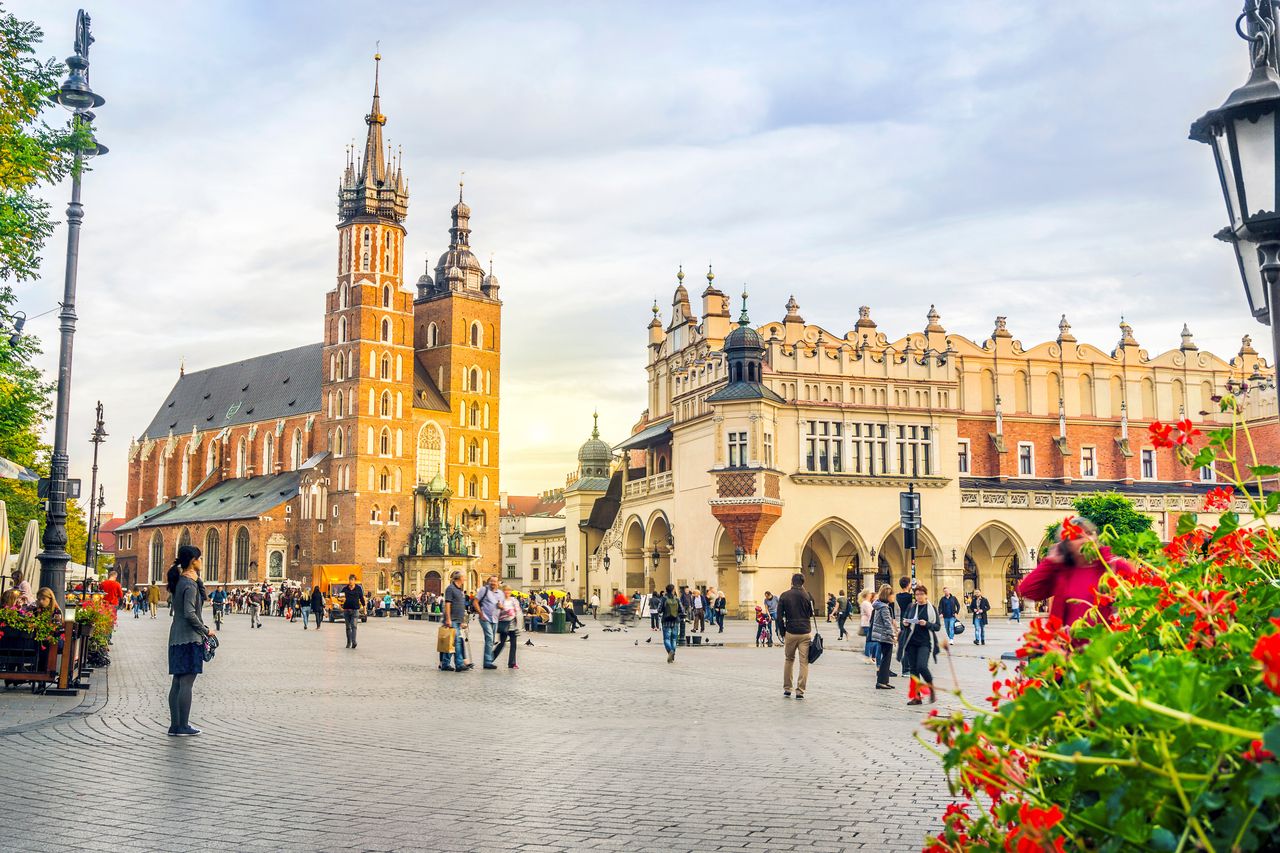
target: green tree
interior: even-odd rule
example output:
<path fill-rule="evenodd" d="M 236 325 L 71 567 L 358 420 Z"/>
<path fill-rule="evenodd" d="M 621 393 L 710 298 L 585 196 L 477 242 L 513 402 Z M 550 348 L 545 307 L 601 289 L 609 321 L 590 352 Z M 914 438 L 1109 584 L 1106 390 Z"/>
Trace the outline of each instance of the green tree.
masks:
<path fill-rule="evenodd" d="M 9 345 L 7 336 L 0 336 L 0 456 L 41 473 L 47 473 L 49 449 L 40 441 L 40 429 L 49 416 L 51 410 L 50 399 L 53 389 L 32 362 L 40 351 L 37 339 L 24 335 L 14 347 Z M 0 478 L 0 500 L 6 503 L 11 535 L 16 548 L 31 518 L 43 519 L 43 506 L 37 495 L 36 484 Z M 0 287 L 0 312 L 9 313 L 16 297 L 10 287 Z"/>
<path fill-rule="evenodd" d="M 20 20 L 0 5 L 0 280 L 29 280 L 37 275 L 40 253 L 55 224 L 50 215 L 50 205 L 34 193 L 40 185 L 57 183 L 72 170 L 74 135 L 68 127 L 52 128 L 39 117 L 58 88 L 65 66 L 53 59 L 39 59 L 35 52 L 44 34 L 33 22 Z"/>
<path fill-rule="evenodd" d="M 1099 529 L 1101 541 L 1111 547 L 1116 554 L 1125 557 L 1148 553 L 1160 547 L 1160 541 L 1152 529 L 1153 521 L 1151 517 L 1137 510 L 1129 499 L 1117 493 L 1094 493 L 1076 498 L 1073 503 L 1076 514 L 1091 521 Z M 1047 527 L 1046 534 L 1051 541 L 1056 538 L 1060 522 L 1054 522 Z"/>

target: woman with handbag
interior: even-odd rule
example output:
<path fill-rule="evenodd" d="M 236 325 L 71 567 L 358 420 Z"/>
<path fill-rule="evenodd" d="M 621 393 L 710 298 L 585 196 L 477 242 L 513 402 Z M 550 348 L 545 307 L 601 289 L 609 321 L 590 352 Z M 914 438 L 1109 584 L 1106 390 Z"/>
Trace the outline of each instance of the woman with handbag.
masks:
<path fill-rule="evenodd" d="M 882 584 L 878 591 L 872 606 L 872 616 L 870 628 L 870 636 L 877 648 L 877 659 L 878 667 L 875 689 L 895 689 L 889 681 L 890 675 L 890 666 L 897 637 L 897 627 L 892 615 L 892 589 L 889 584 Z"/>
<path fill-rule="evenodd" d="M 197 675 L 202 672 L 206 656 L 206 640 L 216 644 L 215 633 L 203 623 L 201 612 L 206 595 L 199 574 L 201 566 L 201 551 L 194 546 L 184 545 L 179 547 L 176 559 L 168 570 L 167 585 L 170 597 L 171 623 L 168 648 L 169 671 L 173 679 L 169 694 L 171 724 L 167 734 L 171 736 L 199 736 L 200 730 L 189 725 L 193 684 Z"/>
<path fill-rule="evenodd" d="M 517 669 L 516 659 L 517 643 L 516 639 L 518 631 L 521 614 L 519 603 L 510 586 L 503 586 L 502 590 L 504 597 L 499 609 L 497 627 L 499 639 L 493 650 L 493 659 L 495 663 L 501 654 L 503 647 L 509 643 L 507 668 Z"/>

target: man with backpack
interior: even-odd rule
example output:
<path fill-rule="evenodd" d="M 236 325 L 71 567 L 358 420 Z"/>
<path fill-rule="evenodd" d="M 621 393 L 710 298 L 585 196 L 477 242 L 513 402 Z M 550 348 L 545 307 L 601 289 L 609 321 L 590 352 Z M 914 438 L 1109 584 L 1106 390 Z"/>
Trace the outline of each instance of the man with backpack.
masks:
<path fill-rule="evenodd" d="M 494 650 L 496 639 L 496 628 L 500 611 L 504 597 L 500 590 L 497 575 L 489 576 L 485 584 L 473 598 L 472 607 L 478 615 L 484 638 L 484 654 L 483 669 L 494 670 L 498 668 L 494 662 Z"/>
<path fill-rule="evenodd" d="M 792 697 L 792 680 L 795 661 L 799 655 L 799 672 L 795 682 L 795 699 L 803 699 L 806 688 L 815 609 L 813 598 L 804 588 L 804 574 L 795 572 L 792 577 L 791 588 L 778 598 L 778 629 L 783 641 L 785 655 L 784 670 L 784 697 Z"/>
<path fill-rule="evenodd" d="M 938 605 L 938 610 L 943 619 L 945 630 L 949 640 L 954 639 L 955 631 L 955 626 L 961 612 L 961 602 L 954 595 L 950 593 L 948 588 L 944 587 L 942 596 Z"/>
<path fill-rule="evenodd" d="M 668 584 L 664 595 L 661 599 L 659 610 L 661 617 L 663 640 L 668 656 L 668 663 L 674 662 L 676 649 L 682 624 L 687 612 L 681 597 L 677 596 L 674 584 Z"/>

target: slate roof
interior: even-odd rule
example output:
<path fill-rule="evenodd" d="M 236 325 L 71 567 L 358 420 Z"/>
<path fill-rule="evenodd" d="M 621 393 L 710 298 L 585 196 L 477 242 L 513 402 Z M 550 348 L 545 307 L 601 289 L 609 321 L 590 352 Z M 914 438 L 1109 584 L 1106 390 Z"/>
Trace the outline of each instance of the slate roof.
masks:
<path fill-rule="evenodd" d="M 728 384 L 709 395 L 706 402 L 711 403 L 741 400 L 764 399 L 780 403 L 785 403 L 782 397 L 761 383 L 755 382 L 740 381 Z"/>
<path fill-rule="evenodd" d="M 117 528 L 116 533 L 148 527 L 165 525 L 207 523 L 230 520 L 256 518 L 298 494 L 302 469 L 270 476 L 227 480 L 193 498 L 184 501 L 172 508 L 169 502 L 145 512 Z"/>
<path fill-rule="evenodd" d="M 420 359 L 415 354 L 414 363 L 414 395 L 413 404 L 414 408 L 445 412 L 450 412 L 451 408 L 441 393 L 426 367 L 422 363 Z"/>
<path fill-rule="evenodd" d="M 175 434 L 191 433 L 193 426 L 202 431 L 320 411 L 323 363 L 322 344 L 316 343 L 189 373 L 179 378 L 140 438 L 158 439 L 167 437 L 171 431 Z"/>
<path fill-rule="evenodd" d="M 568 487 L 569 490 L 606 491 L 610 481 L 608 477 L 584 477 L 577 480 Z"/>
<path fill-rule="evenodd" d="M 653 443 L 659 443 L 658 439 L 662 439 L 664 443 L 670 441 L 670 429 L 673 422 L 673 418 L 668 417 L 653 424 L 632 435 L 622 442 L 612 448 L 614 453 L 638 447 L 646 447 Z"/>

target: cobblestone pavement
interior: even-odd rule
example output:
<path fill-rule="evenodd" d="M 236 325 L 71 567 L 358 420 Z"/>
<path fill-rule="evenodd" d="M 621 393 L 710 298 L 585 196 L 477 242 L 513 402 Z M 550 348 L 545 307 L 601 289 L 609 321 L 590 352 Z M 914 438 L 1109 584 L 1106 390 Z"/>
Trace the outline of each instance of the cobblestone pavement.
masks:
<path fill-rule="evenodd" d="M 872 670 L 822 623 L 829 651 L 813 668 L 804 702 L 781 697 L 782 651 L 751 646 L 752 625 L 728 623 L 724 648 L 683 648 L 671 666 L 647 625 L 616 634 L 590 619 L 584 634 L 519 639 L 520 669 L 454 674 L 436 670 L 435 624 L 373 618 L 359 630 L 359 649 L 346 651 L 341 623 L 306 631 L 275 617 L 253 631 L 243 615 L 227 620 L 218 656 L 196 683 L 192 722 L 206 731 L 198 738 L 168 738 L 166 654 L 167 621 L 121 620 L 111 665 L 79 708 L 38 723 L 0 717 L 0 788 L 5 794 L 4 849 L 41 850 L 624 850 L 915 851 L 950 799 L 939 765 L 912 737 L 923 709 L 905 707 L 905 690 L 875 691 Z M 952 653 L 961 684 L 978 697 L 990 685 L 984 659 L 1013 647 L 1017 626 L 993 624 L 988 646 L 976 647 L 967 633 Z M 939 682 L 949 689 L 954 679 L 940 660 Z M 943 695 L 939 708 L 955 706 L 955 697 Z"/>

